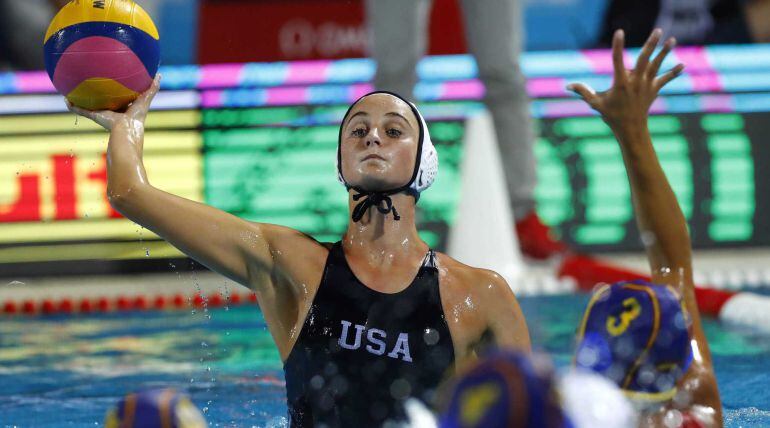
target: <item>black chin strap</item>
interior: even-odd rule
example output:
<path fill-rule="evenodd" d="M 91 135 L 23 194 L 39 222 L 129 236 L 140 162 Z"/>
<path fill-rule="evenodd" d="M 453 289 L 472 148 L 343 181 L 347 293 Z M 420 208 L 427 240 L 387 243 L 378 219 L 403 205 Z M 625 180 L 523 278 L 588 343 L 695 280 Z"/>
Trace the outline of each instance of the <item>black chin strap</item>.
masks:
<path fill-rule="evenodd" d="M 353 200 L 358 201 L 363 198 L 355 207 L 352 214 L 352 219 L 355 223 L 359 221 L 370 207 L 376 207 L 379 212 L 383 214 L 387 214 L 392 211 L 395 220 L 400 220 L 400 217 L 391 199 L 387 194 L 380 192 L 364 192 L 354 189 L 357 193 L 353 195 Z"/>

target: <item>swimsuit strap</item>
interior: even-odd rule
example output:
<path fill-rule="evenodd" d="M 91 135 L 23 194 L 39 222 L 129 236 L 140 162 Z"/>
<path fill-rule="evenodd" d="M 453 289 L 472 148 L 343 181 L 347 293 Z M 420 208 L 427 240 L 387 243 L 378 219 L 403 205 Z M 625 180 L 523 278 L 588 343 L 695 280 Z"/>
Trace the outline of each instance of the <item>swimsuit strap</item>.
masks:
<path fill-rule="evenodd" d="M 425 267 L 438 269 L 437 268 L 437 264 L 435 251 L 431 248 L 426 255 L 423 262 L 421 267 Z"/>

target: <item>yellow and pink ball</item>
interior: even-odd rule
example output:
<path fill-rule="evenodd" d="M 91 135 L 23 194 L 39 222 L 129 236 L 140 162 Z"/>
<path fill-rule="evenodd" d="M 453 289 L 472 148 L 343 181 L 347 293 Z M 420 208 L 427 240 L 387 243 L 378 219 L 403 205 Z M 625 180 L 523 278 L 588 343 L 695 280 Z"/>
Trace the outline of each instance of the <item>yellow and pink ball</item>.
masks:
<path fill-rule="evenodd" d="M 77 106 L 91 110 L 120 110 L 149 88 L 157 72 L 160 61 L 159 34 L 150 16 L 137 4 L 130 0 L 73 0 L 63 7 L 52 21 L 45 36 L 44 46 L 46 69 L 57 91 Z"/>

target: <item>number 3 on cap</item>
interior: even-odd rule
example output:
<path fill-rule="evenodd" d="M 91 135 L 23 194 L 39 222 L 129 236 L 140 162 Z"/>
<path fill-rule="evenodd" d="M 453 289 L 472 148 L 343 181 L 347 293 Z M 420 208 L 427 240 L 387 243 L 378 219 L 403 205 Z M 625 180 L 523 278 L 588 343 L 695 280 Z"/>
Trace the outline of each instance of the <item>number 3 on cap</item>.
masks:
<path fill-rule="evenodd" d="M 623 301 L 624 311 L 619 315 L 620 320 L 613 316 L 608 316 L 606 323 L 607 331 L 614 337 L 621 335 L 627 330 L 631 322 L 641 314 L 641 307 L 636 298 L 628 298 Z"/>

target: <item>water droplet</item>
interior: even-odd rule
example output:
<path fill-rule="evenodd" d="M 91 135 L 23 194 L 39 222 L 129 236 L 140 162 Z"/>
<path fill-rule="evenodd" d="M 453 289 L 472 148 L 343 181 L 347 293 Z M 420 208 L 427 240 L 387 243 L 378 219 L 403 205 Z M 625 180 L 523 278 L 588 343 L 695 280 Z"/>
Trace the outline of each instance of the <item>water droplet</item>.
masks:
<path fill-rule="evenodd" d="M 465 300 L 465 305 L 470 309 L 474 309 L 474 306 L 472 301 L 470 297 L 471 296 L 467 296 Z"/>
<path fill-rule="evenodd" d="M 426 344 L 430 345 L 434 345 L 439 342 L 440 336 L 437 330 L 430 328 L 426 328 L 423 335 L 423 338 Z"/>

